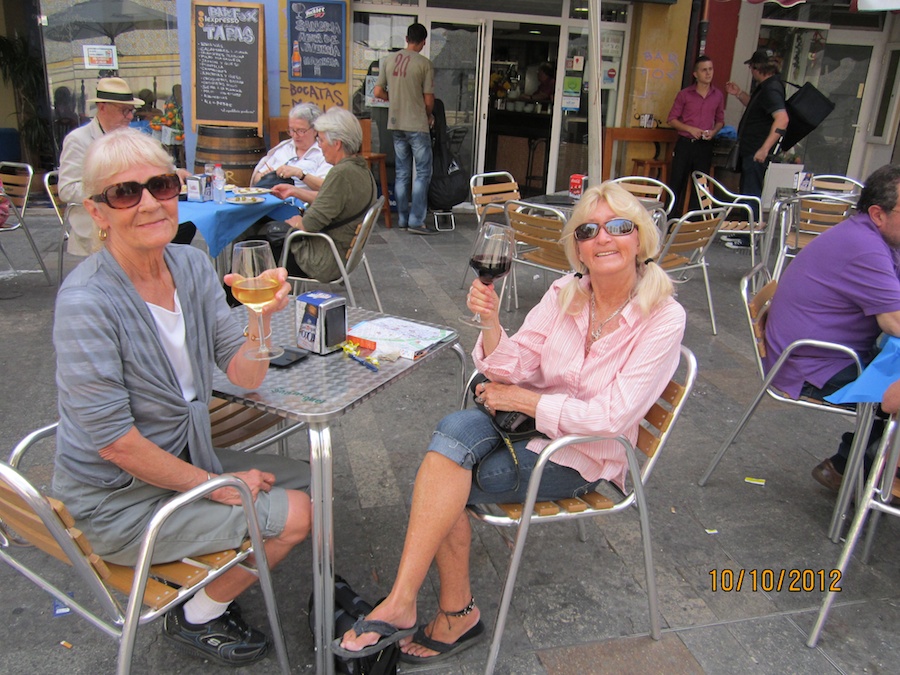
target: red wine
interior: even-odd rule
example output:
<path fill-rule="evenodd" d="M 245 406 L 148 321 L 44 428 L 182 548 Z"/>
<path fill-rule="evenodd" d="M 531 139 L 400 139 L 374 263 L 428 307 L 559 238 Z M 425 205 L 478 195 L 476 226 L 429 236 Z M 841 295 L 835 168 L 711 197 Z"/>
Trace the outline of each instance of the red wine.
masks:
<path fill-rule="evenodd" d="M 476 255 L 470 259 L 470 267 L 475 270 L 478 275 L 481 282 L 485 284 L 491 284 L 494 279 L 500 278 L 508 274 L 511 268 L 511 258 L 505 256 L 498 259 L 492 259 L 491 257 Z"/>

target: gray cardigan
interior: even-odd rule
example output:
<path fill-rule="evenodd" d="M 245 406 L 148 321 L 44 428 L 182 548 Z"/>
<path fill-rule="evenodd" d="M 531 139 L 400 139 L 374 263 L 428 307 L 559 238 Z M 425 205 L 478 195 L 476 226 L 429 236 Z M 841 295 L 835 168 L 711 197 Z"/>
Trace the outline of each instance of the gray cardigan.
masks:
<path fill-rule="evenodd" d="M 191 354 L 198 400 L 185 402 L 173 368 L 161 344 L 154 319 L 128 277 L 106 248 L 86 259 L 67 277 L 57 296 L 53 336 L 57 357 L 57 378 L 60 423 L 57 434 L 56 472 L 64 472 L 78 481 L 100 487 L 118 488 L 128 483 L 130 475 L 100 456 L 98 451 L 120 438 L 133 426 L 147 439 L 176 456 L 189 447 L 191 463 L 206 471 L 221 472 L 221 466 L 213 451 L 208 410 L 214 365 L 225 371 L 244 340 L 241 326 L 231 314 L 221 286 L 208 257 L 198 249 L 170 244 L 163 255 L 175 282 L 184 315 L 187 351 Z"/>

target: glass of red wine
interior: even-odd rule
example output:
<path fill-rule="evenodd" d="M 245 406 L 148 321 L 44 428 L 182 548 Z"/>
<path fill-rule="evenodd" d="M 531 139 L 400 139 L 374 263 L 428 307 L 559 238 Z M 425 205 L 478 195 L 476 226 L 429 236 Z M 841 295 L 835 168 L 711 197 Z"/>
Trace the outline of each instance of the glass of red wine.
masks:
<path fill-rule="evenodd" d="M 489 222 L 484 222 L 481 226 L 476 237 L 475 246 L 469 264 L 475 271 L 482 283 L 489 285 L 495 280 L 506 276 L 510 271 L 515 248 L 515 238 L 513 229 L 506 225 Z M 473 327 L 483 330 L 491 328 L 481 322 L 480 314 L 476 313 L 471 317 L 460 317 L 461 321 Z"/>

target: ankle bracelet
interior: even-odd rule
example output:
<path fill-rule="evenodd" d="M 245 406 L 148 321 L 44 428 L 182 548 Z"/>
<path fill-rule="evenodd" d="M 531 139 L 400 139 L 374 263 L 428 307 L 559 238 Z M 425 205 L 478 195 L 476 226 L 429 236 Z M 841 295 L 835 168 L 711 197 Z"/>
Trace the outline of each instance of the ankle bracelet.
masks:
<path fill-rule="evenodd" d="M 455 612 L 446 612 L 441 609 L 441 613 L 448 617 L 456 618 L 466 616 L 470 614 L 474 610 L 475 606 L 475 600 L 473 596 L 467 606 L 463 609 L 459 611 Z"/>

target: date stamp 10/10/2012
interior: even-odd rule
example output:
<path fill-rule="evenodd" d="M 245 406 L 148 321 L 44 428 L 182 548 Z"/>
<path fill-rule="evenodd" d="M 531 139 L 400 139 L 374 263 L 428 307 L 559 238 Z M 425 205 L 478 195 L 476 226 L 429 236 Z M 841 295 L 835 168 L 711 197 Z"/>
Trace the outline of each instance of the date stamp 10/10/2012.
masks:
<path fill-rule="evenodd" d="M 792 592 L 840 592 L 841 571 L 836 569 L 827 570 L 823 569 L 743 569 L 734 570 L 725 568 L 710 570 L 712 592 L 739 592 L 743 589 L 752 591 L 775 592 L 787 591 Z"/>

